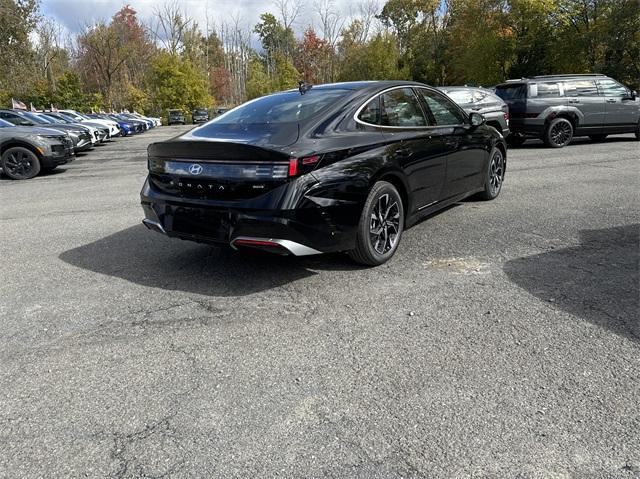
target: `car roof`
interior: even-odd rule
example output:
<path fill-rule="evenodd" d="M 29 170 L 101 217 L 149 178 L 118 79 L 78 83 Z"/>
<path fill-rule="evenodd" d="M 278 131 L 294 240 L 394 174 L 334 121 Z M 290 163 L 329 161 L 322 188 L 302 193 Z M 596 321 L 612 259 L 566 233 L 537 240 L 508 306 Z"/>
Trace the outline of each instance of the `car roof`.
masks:
<path fill-rule="evenodd" d="M 499 85 L 497 86 L 502 86 L 510 84 L 519 84 L 531 82 L 536 82 L 542 80 L 549 80 L 553 81 L 578 79 L 585 79 L 610 78 L 604 74 L 594 73 L 591 74 L 564 74 L 544 75 L 540 75 L 529 77 L 525 77 L 517 79 L 511 79 L 507 80 Z"/>
<path fill-rule="evenodd" d="M 374 90 L 388 88 L 392 88 L 396 86 L 412 86 L 429 87 L 429 85 L 413 81 L 405 80 L 374 80 L 370 81 L 361 81 L 341 82 L 312 85 L 313 90 L 331 90 L 338 89 L 358 91 L 359 90 Z M 291 89 L 279 92 L 274 92 L 274 94 L 286 92 L 294 92 L 299 90 L 296 88 Z"/>

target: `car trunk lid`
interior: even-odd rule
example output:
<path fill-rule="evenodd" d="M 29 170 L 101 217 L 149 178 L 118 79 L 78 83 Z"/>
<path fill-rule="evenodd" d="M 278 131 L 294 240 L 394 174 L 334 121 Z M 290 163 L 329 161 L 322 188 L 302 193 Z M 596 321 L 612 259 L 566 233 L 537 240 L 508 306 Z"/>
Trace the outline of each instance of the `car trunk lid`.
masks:
<path fill-rule="evenodd" d="M 180 197 L 212 200 L 229 201 L 253 198 L 261 195 L 290 181 L 289 172 L 289 155 L 282 151 L 254 145 L 226 141 L 200 140 L 185 140 L 181 138 L 174 140 L 150 145 L 148 149 L 150 180 L 157 187 L 166 193 Z"/>

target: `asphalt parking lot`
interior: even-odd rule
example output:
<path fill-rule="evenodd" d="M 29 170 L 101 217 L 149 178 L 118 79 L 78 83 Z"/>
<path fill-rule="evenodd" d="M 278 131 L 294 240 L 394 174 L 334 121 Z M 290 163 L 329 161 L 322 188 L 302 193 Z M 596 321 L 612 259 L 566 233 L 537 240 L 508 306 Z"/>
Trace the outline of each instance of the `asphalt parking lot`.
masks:
<path fill-rule="evenodd" d="M 0 478 L 150 477 L 255 478 L 640 478 L 640 328 L 639 322 L 640 147 L 630 136 L 615 136 L 600 144 L 581 139 L 563 150 L 552 150 L 535 143 L 510 151 L 503 194 L 494 202 L 466 201 L 407 230 L 394 260 L 379 268 L 363 269 L 340 255 L 291 258 L 239 252 L 165 238 L 142 227 L 138 195 L 145 175 L 147 143 L 179 134 L 185 127 L 162 127 L 133 138 L 116 140 L 47 175 L 21 182 L 0 178 Z"/>

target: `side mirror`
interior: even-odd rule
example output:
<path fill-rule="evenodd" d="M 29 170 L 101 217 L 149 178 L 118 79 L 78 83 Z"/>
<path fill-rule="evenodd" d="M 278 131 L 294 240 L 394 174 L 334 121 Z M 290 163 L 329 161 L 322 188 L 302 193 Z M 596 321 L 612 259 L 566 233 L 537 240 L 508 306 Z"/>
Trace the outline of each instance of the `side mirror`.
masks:
<path fill-rule="evenodd" d="M 485 117 L 481 114 L 476 112 L 472 112 L 469 116 L 470 122 L 472 127 L 478 127 L 484 124 L 486 120 L 485 121 Z"/>
<path fill-rule="evenodd" d="M 635 101 L 637 97 L 637 91 L 633 90 L 632 92 L 631 90 L 630 98 Z"/>

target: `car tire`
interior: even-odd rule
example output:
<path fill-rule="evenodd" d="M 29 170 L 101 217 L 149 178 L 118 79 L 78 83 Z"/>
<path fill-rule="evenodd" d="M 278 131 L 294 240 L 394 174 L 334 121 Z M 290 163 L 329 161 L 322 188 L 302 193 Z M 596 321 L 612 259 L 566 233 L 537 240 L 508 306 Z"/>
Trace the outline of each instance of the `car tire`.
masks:
<path fill-rule="evenodd" d="M 0 159 L 0 164 L 5 174 L 10 178 L 16 180 L 23 180 L 30 179 L 38 175 L 41 170 L 40 160 L 35 153 L 28 149 L 23 147 L 9 147 L 2 155 Z"/>
<path fill-rule="evenodd" d="M 404 227 L 404 206 L 400 195 L 397 190 L 392 184 L 385 181 L 380 181 L 375 183 L 370 192 L 365 203 L 358 226 L 356 236 L 356 247 L 347 253 L 353 260 L 361 264 L 369 266 L 378 266 L 389 260 L 395 253 L 399 244 Z"/>
<path fill-rule="evenodd" d="M 523 135 L 515 134 L 510 134 L 506 139 L 508 146 L 511 147 L 516 148 L 522 146 L 525 142 L 527 138 Z"/>
<path fill-rule="evenodd" d="M 543 140 L 546 146 L 554 148 L 562 148 L 568 145 L 572 140 L 574 131 L 572 123 L 567 118 L 556 118 L 550 122 L 544 133 Z"/>
<path fill-rule="evenodd" d="M 608 135 L 606 134 L 597 134 L 593 135 L 589 135 L 589 138 L 593 141 L 602 141 L 606 139 Z"/>
<path fill-rule="evenodd" d="M 479 195 L 480 198 L 487 201 L 495 199 L 500 193 L 502 185 L 504 180 L 506 168 L 506 161 L 503 152 L 498 148 L 494 148 L 492 151 L 485 175 L 484 190 Z"/>

